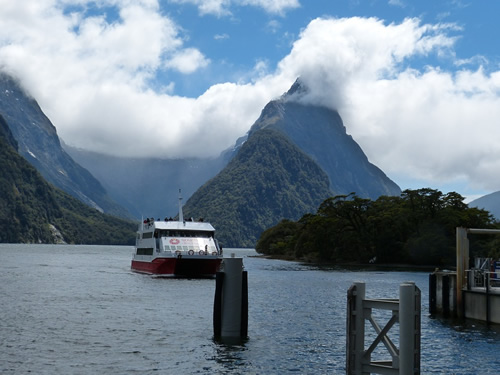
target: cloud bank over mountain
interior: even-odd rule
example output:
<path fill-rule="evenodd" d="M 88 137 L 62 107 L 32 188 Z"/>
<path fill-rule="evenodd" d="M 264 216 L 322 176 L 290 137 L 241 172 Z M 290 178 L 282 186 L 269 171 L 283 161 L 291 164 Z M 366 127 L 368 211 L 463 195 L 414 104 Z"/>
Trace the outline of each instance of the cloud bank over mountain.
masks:
<path fill-rule="evenodd" d="M 311 20 L 295 39 L 287 54 L 275 65 L 263 60 L 255 61 L 254 69 L 215 84 L 197 97 L 178 96 L 173 77 L 201 74 L 217 62 L 207 52 L 190 44 L 189 33 L 155 0 L 114 0 L 94 2 L 80 0 L 22 1 L 0 0 L 0 69 L 18 78 L 25 89 L 33 95 L 56 127 L 60 136 L 70 145 L 120 156 L 147 156 L 164 157 L 213 156 L 229 146 L 249 129 L 266 103 L 284 93 L 299 75 L 311 90 L 304 100 L 338 110 L 350 134 L 357 140 L 371 161 L 391 176 L 403 176 L 432 181 L 451 181 L 464 179 L 485 189 L 499 189 L 500 178 L 491 173 L 500 167 L 500 70 L 482 56 L 472 56 L 467 60 L 457 58 L 454 50 L 463 30 L 454 23 L 423 24 L 420 19 L 410 18 L 398 23 L 391 23 L 375 18 L 318 18 Z M 204 16 L 230 17 L 235 1 L 218 1 L 176 0 L 171 3 L 193 3 Z M 247 0 L 238 4 L 283 17 L 287 11 L 300 7 L 298 1 L 265 2 Z M 441 67 L 439 60 L 456 65 L 454 71 Z"/>

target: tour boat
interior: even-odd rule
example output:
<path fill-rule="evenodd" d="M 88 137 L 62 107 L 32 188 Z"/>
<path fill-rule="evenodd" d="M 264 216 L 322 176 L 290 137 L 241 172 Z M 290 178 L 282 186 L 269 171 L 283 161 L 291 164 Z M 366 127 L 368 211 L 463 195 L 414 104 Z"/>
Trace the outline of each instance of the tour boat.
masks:
<path fill-rule="evenodd" d="M 200 219 L 196 221 L 192 219 L 185 220 L 182 211 L 182 198 L 179 198 L 179 213 L 178 220 L 164 218 L 164 220 L 146 219 L 140 223 L 137 233 L 135 250 L 131 264 L 131 268 L 133 271 L 157 275 L 188 277 L 214 277 L 220 266 L 222 259 L 222 250 L 214 236 L 215 230 L 211 224 Z"/>

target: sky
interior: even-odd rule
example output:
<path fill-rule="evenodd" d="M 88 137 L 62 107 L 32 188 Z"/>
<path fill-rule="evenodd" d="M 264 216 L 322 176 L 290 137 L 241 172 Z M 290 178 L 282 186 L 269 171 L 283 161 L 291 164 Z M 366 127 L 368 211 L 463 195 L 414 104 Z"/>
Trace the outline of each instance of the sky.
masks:
<path fill-rule="evenodd" d="M 0 0 L 0 69 L 17 78 L 25 90 L 35 98 L 66 144 L 89 150 L 118 156 L 171 158 L 216 156 L 248 131 L 266 104 L 286 92 L 298 76 L 310 88 L 308 102 L 338 110 L 348 133 L 358 142 L 371 162 L 380 168 L 403 189 L 430 188 L 461 193 L 468 200 L 500 190 L 500 30 L 500 0 L 102 0 Z"/>

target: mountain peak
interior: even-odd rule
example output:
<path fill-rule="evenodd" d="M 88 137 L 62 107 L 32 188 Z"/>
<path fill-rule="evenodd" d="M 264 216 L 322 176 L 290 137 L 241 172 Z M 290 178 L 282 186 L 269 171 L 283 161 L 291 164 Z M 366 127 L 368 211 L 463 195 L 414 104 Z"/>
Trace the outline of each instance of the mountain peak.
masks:
<path fill-rule="evenodd" d="M 306 84 L 302 81 L 300 77 L 299 76 L 290 88 L 282 97 L 282 98 L 286 100 L 289 99 L 298 99 L 298 98 L 303 96 L 308 93 L 309 93 L 309 89 Z"/>

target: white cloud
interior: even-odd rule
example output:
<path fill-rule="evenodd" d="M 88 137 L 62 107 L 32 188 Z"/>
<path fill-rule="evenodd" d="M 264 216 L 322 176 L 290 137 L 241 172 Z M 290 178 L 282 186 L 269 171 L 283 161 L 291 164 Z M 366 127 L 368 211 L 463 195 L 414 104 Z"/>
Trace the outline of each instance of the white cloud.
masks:
<path fill-rule="evenodd" d="M 404 2 L 401 0 L 389 0 L 388 3 L 389 5 L 396 6 L 404 8 L 406 6 Z"/>
<path fill-rule="evenodd" d="M 216 34 L 214 37 L 215 40 L 225 40 L 230 38 L 228 34 L 226 33 L 222 33 L 224 34 Z"/>
<path fill-rule="evenodd" d="M 275 20 L 270 20 L 267 25 L 266 28 L 269 32 L 274 34 L 278 32 L 278 31 L 281 27 L 281 23 L 279 21 Z"/>
<path fill-rule="evenodd" d="M 2 68 L 16 75 L 33 94 L 67 143 L 92 150 L 119 155 L 171 157 L 216 155 L 246 132 L 267 102 L 285 92 L 299 75 L 311 87 L 307 100 L 338 109 L 349 132 L 362 147 L 372 162 L 397 181 L 411 178 L 433 182 L 466 181 L 483 189 L 499 190 L 500 178 L 495 172 L 500 168 L 500 73 L 474 67 L 459 60 L 461 71 L 451 73 L 433 65 L 421 71 L 412 69 L 412 59 L 431 55 L 453 59 L 457 28 L 454 24 L 423 25 L 418 19 L 408 19 L 398 24 L 388 24 L 375 18 L 315 19 L 300 34 L 288 55 L 280 61 L 276 71 L 266 59 L 259 59 L 241 81 L 216 84 L 197 98 L 173 96 L 174 82 L 165 82 L 163 90 L 152 91 L 147 83 L 165 69 L 174 69 L 187 75 L 207 66 L 210 57 L 186 44 L 179 27 L 162 13 L 155 1 L 108 0 L 105 5 L 119 10 L 114 20 L 96 14 L 90 17 L 84 12 L 63 13 L 60 1 L 49 2 L 0 0 L 0 63 Z M 230 2 L 213 1 L 212 5 L 227 9 Z M 469 62 L 482 62 L 483 57 L 470 56 Z M 73 4 L 85 5 L 84 0 L 73 0 Z"/>
<path fill-rule="evenodd" d="M 350 18 L 335 20 L 318 19 L 311 22 L 294 45 L 292 51 L 280 64 L 280 71 L 299 75 L 311 86 L 311 93 L 306 100 L 338 109 L 350 134 L 358 141 L 371 160 L 391 176 L 441 182 L 465 179 L 471 184 L 494 190 L 500 188 L 500 176 L 493 172 L 500 166 L 500 129 L 497 124 L 500 117 L 500 72 L 487 73 L 482 69 L 448 72 L 436 67 L 429 67 L 424 71 L 411 70 L 411 58 L 432 54 L 453 56 L 452 49 L 456 39 L 447 35 L 449 31 L 457 31 L 457 27 L 451 24 L 433 25 L 421 25 L 417 19 L 407 19 L 403 23 L 386 25 L 377 19 Z"/>
<path fill-rule="evenodd" d="M 228 16 L 232 14 L 230 8 L 237 6 L 251 6 L 260 8 L 269 13 L 282 15 L 288 10 L 294 9 L 300 7 L 299 0 L 271 0 L 273 1 L 265 0 L 170 0 L 170 2 L 180 4 L 191 4 L 197 6 L 200 14 L 205 15 L 209 14 L 221 17 L 222 16 Z"/>
<path fill-rule="evenodd" d="M 275 0 L 271 1 L 267 0 L 240 0 L 235 2 L 236 4 L 240 3 L 243 5 L 255 6 L 263 8 L 266 12 L 278 14 L 284 14 L 287 10 L 292 9 L 299 8 L 300 4 L 298 0 Z"/>
<path fill-rule="evenodd" d="M 174 69 L 186 75 L 208 65 L 209 61 L 198 49 L 186 47 L 176 25 L 168 18 L 162 15 L 155 2 L 109 1 L 105 5 L 115 7 L 116 20 L 108 21 L 104 15 L 85 16 L 85 1 L 72 1 L 82 6 L 82 10 L 67 14 L 55 3 L 33 1 L 15 2 L 0 0 L 0 59 L 2 69 L 20 78 L 25 86 L 36 99 L 57 128 L 60 135 L 67 143 L 97 151 L 124 155 L 130 152 L 136 156 L 147 154 L 174 156 L 178 154 L 216 154 L 215 150 L 194 147 L 183 150 L 182 142 L 193 143 L 202 121 L 190 114 L 201 100 L 173 97 L 167 94 L 172 92 L 173 83 L 165 83 L 161 93 L 155 93 L 148 89 L 147 82 L 164 69 Z M 184 129 L 192 129 L 192 134 L 173 137 Z M 225 139 L 224 147 L 230 145 L 232 140 Z"/>
<path fill-rule="evenodd" d="M 166 67 L 176 69 L 182 73 L 187 74 L 192 73 L 199 69 L 208 65 L 210 61 L 206 58 L 203 55 L 199 50 L 192 48 L 187 48 L 174 54 L 171 59 L 166 62 L 165 65 Z"/>
<path fill-rule="evenodd" d="M 220 16 L 226 16 L 232 14 L 228 9 L 231 3 L 231 0 L 171 0 L 172 2 L 177 3 L 187 3 L 192 4 L 198 7 L 200 14 L 204 15 L 209 14 Z"/>

